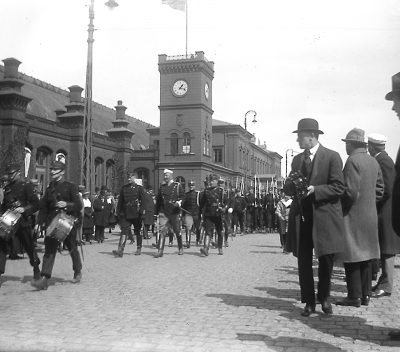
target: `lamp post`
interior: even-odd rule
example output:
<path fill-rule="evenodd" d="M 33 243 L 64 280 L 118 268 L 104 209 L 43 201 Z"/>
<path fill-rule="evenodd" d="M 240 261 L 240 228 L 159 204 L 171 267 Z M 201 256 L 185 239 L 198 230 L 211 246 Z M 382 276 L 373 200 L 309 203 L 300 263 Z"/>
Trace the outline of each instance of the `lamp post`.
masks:
<path fill-rule="evenodd" d="M 244 126 L 246 131 L 247 129 L 247 117 L 253 117 L 253 118 L 252 122 L 254 123 L 258 122 L 256 120 L 256 115 L 257 115 L 256 111 L 252 110 L 250 110 L 245 113 Z"/>
<path fill-rule="evenodd" d="M 299 154 L 301 153 L 292 149 L 287 149 L 285 153 L 286 169 L 285 177 L 287 178 L 288 174 L 288 152 L 291 152 L 291 157 L 295 156 L 293 155 L 295 154 Z"/>
<path fill-rule="evenodd" d="M 94 0 L 91 0 L 89 8 L 88 43 L 86 74 L 85 95 L 84 117 L 83 134 L 83 147 L 80 183 L 84 185 L 88 191 L 92 193 L 92 76 L 93 58 L 94 26 L 93 22 L 94 18 Z M 109 0 L 104 4 L 110 8 L 118 7 L 118 3 L 114 0 Z"/>

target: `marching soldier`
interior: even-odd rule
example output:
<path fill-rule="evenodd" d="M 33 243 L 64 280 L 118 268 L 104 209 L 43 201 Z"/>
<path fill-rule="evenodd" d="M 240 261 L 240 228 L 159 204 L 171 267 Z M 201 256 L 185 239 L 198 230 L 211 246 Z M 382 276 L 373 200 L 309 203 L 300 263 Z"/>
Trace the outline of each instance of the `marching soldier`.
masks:
<path fill-rule="evenodd" d="M 15 234 L 14 236 L 21 241 L 22 245 L 29 257 L 31 266 L 33 267 L 33 275 L 34 279 L 40 279 L 40 271 L 39 267 L 40 263 L 33 241 L 32 230 L 32 226 L 30 218 L 39 208 L 39 200 L 34 191 L 32 184 L 21 180 L 21 171 L 19 166 L 15 164 L 9 166 L 7 172 L 7 179 L 8 181 L 4 188 L 4 197 L 1 206 L 1 211 L 4 216 L 6 211 L 11 211 L 19 216 L 19 219 L 16 224 Z M 0 238 L 0 276 L 5 272 L 7 245 L 8 240 L 5 238 Z"/>
<path fill-rule="evenodd" d="M 211 175 L 210 180 L 210 186 L 205 190 L 200 202 L 200 212 L 203 216 L 203 223 L 205 231 L 204 247 L 200 249 L 201 255 L 202 257 L 208 256 L 209 246 L 215 228 L 217 235 L 218 254 L 223 256 L 222 244 L 223 246 L 222 227 L 222 214 L 226 209 L 224 202 L 224 195 L 221 187 L 217 187 L 218 183 L 218 175 Z"/>
<path fill-rule="evenodd" d="M 222 215 L 223 235 L 225 247 L 229 247 L 228 241 L 230 232 L 231 234 L 232 220 L 232 216 L 234 201 L 234 192 L 230 192 L 229 188 L 227 189 L 224 188 L 225 180 L 221 178 L 218 181 L 218 187 L 222 189 L 223 195 L 223 202 L 226 206 L 224 210 L 228 210 L 227 211 L 223 211 Z"/>
<path fill-rule="evenodd" d="M 173 181 L 173 171 L 166 169 L 164 171 L 164 181 L 161 185 L 156 198 L 155 214 L 158 215 L 159 229 L 158 254 L 154 257 L 158 258 L 163 256 L 163 254 L 165 243 L 165 237 L 169 229 L 170 229 L 171 227 L 177 238 L 178 246 L 178 254 L 183 256 L 183 249 L 181 231 L 180 214 L 182 201 L 184 200 L 185 194 L 181 184 Z"/>
<path fill-rule="evenodd" d="M 233 217 L 232 226 L 235 227 L 235 231 L 236 233 L 238 226 L 240 229 L 240 231 L 243 236 L 244 232 L 244 214 L 246 210 L 247 204 L 246 200 L 245 199 L 241 194 L 240 190 L 236 188 L 236 193 L 233 200 Z"/>
<path fill-rule="evenodd" d="M 129 174 L 128 184 L 124 185 L 121 189 L 117 206 L 117 214 L 121 230 L 120 238 L 117 250 L 113 250 L 114 256 L 122 257 L 127 239 L 130 233 L 132 224 L 134 227 L 134 234 L 136 235 L 137 249 L 135 255 L 141 255 L 142 241 L 141 229 L 142 225 L 142 220 L 141 211 L 142 202 L 145 196 L 145 191 L 143 187 L 137 183 L 138 174 L 135 172 Z"/>
<path fill-rule="evenodd" d="M 65 164 L 60 161 L 54 161 L 50 168 L 51 181 L 45 192 L 44 197 L 40 200 L 39 222 L 44 223 L 44 227 L 47 228 L 61 211 L 65 211 L 67 215 L 72 216 L 79 220 L 81 211 L 83 205 L 79 195 L 78 186 L 65 180 Z M 33 280 L 31 284 L 39 290 L 47 290 L 48 286 L 48 281 L 51 277 L 59 242 L 57 238 L 46 235 L 45 240 L 45 254 L 44 252 L 41 274 L 41 279 Z M 71 283 L 77 283 L 81 281 L 82 276 L 81 272 L 82 268 L 82 264 L 79 252 L 77 246 L 76 233 L 76 229 L 79 224 L 76 221 L 68 235 L 64 240 L 64 245 L 68 250 L 71 256 L 74 275 Z"/>
<path fill-rule="evenodd" d="M 183 222 L 185 227 L 186 235 L 186 247 L 190 249 L 191 236 L 192 228 L 193 226 L 196 236 L 196 245 L 199 245 L 200 241 L 200 227 L 199 204 L 199 196 L 200 192 L 195 189 L 195 183 L 192 179 L 188 182 L 189 190 L 185 195 L 185 199 L 182 205 L 183 215 Z"/>
<path fill-rule="evenodd" d="M 247 228 L 249 233 L 253 233 L 254 229 L 255 219 L 255 209 L 256 201 L 254 191 L 255 190 L 251 187 L 245 197 L 245 199 L 247 203 L 247 213 L 246 211 L 247 218 L 246 216 Z"/>

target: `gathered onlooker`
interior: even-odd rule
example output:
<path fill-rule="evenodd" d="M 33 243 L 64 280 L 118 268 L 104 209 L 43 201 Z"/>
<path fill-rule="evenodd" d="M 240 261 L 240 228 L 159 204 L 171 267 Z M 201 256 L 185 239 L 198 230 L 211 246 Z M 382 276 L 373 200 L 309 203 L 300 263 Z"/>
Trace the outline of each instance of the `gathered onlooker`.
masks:
<path fill-rule="evenodd" d="M 102 243 L 104 240 L 104 232 L 105 228 L 108 224 L 108 220 L 110 211 L 107 201 L 106 196 L 107 186 L 102 186 L 100 190 L 100 194 L 93 201 L 94 218 L 95 232 L 95 239 L 98 243 Z"/>
<path fill-rule="evenodd" d="M 281 198 L 277 205 L 276 212 L 277 217 L 279 222 L 279 228 L 281 248 L 282 248 L 284 253 L 288 253 L 286 246 L 286 240 L 288 229 L 288 221 L 290 209 L 290 206 L 292 202 L 292 200 L 289 196 L 285 194 L 283 190 L 281 192 Z"/>
<path fill-rule="evenodd" d="M 94 231 L 93 210 L 92 204 L 90 198 L 89 199 L 90 193 L 89 191 L 83 191 L 82 193 L 84 212 L 83 216 L 82 229 L 82 235 L 86 242 L 88 242 L 91 244 L 93 237 Z"/>
<path fill-rule="evenodd" d="M 378 223 L 376 207 L 376 202 L 382 198 L 384 185 L 381 170 L 376 160 L 367 153 L 367 144 L 364 129 L 353 128 L 343 140 L 346 144 L 346 151 L 349 156 L 344 167 L 345 192 L 342 198 L 342 205 L 345 225 L 344 242 L 345 247 L 343 257 L 348 294 L 346 298 L 335 303 L 338 305 L 358 307 L 369 304 L 372 286 L 372 275 L 371 260 L 375 259 L 380 257 L 378 234 Z"/>

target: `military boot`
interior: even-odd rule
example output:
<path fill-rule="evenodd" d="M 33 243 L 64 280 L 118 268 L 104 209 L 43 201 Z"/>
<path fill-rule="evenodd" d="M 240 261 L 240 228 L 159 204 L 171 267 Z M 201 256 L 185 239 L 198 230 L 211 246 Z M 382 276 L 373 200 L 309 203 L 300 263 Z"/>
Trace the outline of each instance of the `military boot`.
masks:
<path fill-rule="evenodd" d="M 182 237 L 181 235 L 177 235 L 178 251 L 178 255 L 183 255 L 183 248 Z"/>
<path fill-rule="evenodd" d="M 208 256 L 209 247 L 211 239 L 209 235 L 206 235 L 205 238 L 204 243 L 204 247 L 200 249 L 201 256 L 206 257 L 204 256 Z"/>
<path fill-rule="evenodd" d="M 164 233 L 160 233 L 160 235 L 158 243 L 158 253 L 153 257 L 158 258 L 159 258 L 163 256 L 164 246 L 165 248 L 165 235 Z"/>
<path fill-rule="evenodd" d="M 127 235 L 122 232 L 121 233 L 120 238 L 117 250 L 113 250 L 112 252 L 115 256 L 119 257 L 123 257 L 123 255 L 125 244 L 127 239 Z"/>

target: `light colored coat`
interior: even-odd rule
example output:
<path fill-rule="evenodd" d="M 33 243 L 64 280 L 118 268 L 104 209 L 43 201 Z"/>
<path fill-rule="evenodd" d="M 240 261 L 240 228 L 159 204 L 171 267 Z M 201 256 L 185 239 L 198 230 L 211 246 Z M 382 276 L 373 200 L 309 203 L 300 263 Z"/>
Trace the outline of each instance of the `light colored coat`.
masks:
<path fill-rule="evenodd" d="M 345 250 L 341 258 L 343 262 L 352 263 L 365 261 L 380 258 L 380 252 L 378 236 L 378 224 L 376 204 L 383 196 L 384 186 L 382 174 L 381 170 L 376 160 L 367 153 L 365 148 L 356 148 L 349 156 L 343 170 L 346 188 L 342 200 L 345 228 L 345 234 L 344 238 L 345 246 Z"/>

